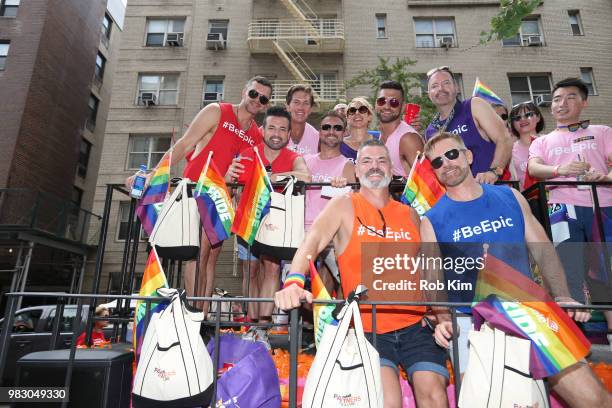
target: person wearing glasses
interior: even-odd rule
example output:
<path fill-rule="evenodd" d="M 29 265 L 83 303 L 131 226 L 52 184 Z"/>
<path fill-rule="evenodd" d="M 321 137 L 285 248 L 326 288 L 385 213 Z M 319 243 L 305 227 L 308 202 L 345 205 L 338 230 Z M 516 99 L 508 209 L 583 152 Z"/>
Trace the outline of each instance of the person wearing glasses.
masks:
<path fill-rule="evenodd" d="M 380 138 L 385 144 L 389 150 L 392 164 L 392 175 L 398 177 L 407 177 L 418 151 L 422 151 L 424 142 L 422 138 L 414 128 L 402 120 L 402 113 L 405 103 L 405 93 L 402 85 L 398 82 L 389 80 L 384 82 L 379 85 L 375 108 L 377 117 L 380 125 Z"/>
<path fill-rule="evenodd" d="M 518 138 L 513 145 L 511 166 L 515 179 L 519 181 L 519 186 L 522 191 L 525 187 L 525 179 L 529 155 L 529 148 L 532 142 L 538 137 L 540 132 L 544 129 L 545 125 L 544 119 L 539 108 L 531 101 L 528 101 L 516 105 L 511 109 L 509 121 L 513 135 Z"/>
<path fill-rule="evenodd" d="M 508 122 L 509 115 L 508 110 L 505 105 L 498 103 L 491 103 L 491 106 L 501 119 L 505 122 L 507 127 L 510 128 L 510 126 Z"/>
<path fill-rule="evenodd" d="M 291 114 L 292 121 L 291 126 L 291 130 L 288 148 L 301 155 L 314 154 L 318 152 L 319 138 L 319 133 L 316 128 L 309 124 L 307 120 L 310 115 L 315 104 L 312 87 L 300 84 L 290 86 L 286 96 L 286 108 Z"/>
<path fill-rule="evenodd" d="M 372 107 L 365 97 L 355 97 L 349 104 L 347 111 L 347 121 L 349 129 L 349 135 L 345 137 L 340 146 L 340 150 L 341 154 L 353 163 L 355 163 L 357 152 L 362 143 L 373 138 L 368 132 L 369 126 L 373 118 Z"/>
<path fill-rule="evenodd" d="M 212 159 L 221 174 L 225 174 L 233 160 L 241 151 L 261 143 L 262 137 L 254 117 L 266 109 L 272 94 L 272 83 L 260 75 L 248 80 L 242 92 L 242 99 L 238 105 L 227 103 L 212 103 L 204 107 L 195 117 L 184 134 L 171 148 L 173 164 L 179 163 L 184 157 L 188 160 L 182 176 L 194 182 L 198 180 L 210 152 L 213 152 Z M 206 234 L 202 232 L 202 239 L 200 249 L 200 267 L 198 293 L 194 293 L 196 262 L 187 262 L 184 277 L 185 288 L 189 296 L 212 296 L 214 273 L 218 256 L 221 251 L 221 244 L 211 247 Z M 131 190 L 135 175 L 126 180 L 126 187 Z M 155 168 L 149 172 L 146 185 L 155 172 Z M 208 303 L 202 305 L 205 317 L 208 310 Z M 170 151 L 163 155 L 160 164 L 166 157 Z"/>
<path fill-rule="evenodd" d="M 551 110 L 556 123 L 555 130 L 534 140 L 529 150 L 529 174 L 543 180 L 568 181 L 612 181 L 612 128 L 602 125 L 591 125 L 589 120 L 581 120 L 582 111 L 587 107 L 588 89 L 584 82 L 576 78 L 567 78 L 554 85 Z M 568 273 L 568 279 L 572 295 L 579 300 L 583 300 L 586 272 L 584 247 L 576 244 L 580 242 L 594 242 L 604 235 L 608 243 L 612 242 L 612 189 L 610 185 L 596 188 L 604 223 L 604 234 L 598 233 L 598 228 L 594 228 L 594 207 L 592 191 L 578 186 L 557 186 L 549 191 L 549 206 L 561 212 L 568 221 L 569 233 L 558 240 L 565 238 L 558 246 L 559 255 Z M 612 334 L 612 312 L 608 310 L 605 314 L 608 323 L 609 333 Z M 610 302 L 609 279 L 604 289 L 608 294 L 607 299 L 591 299 Z M 601 281 L 606 281 L 605 277 L 610 275 L 605 273 L 598 273 Z"/>
<path fill-rule="evenodd" d="M 276 306 L 284 310 L 299 307 L 302 300 L 312 303 L 313 295 L 303 288 L 305 274 L 309 269 L 308 256 L 316 257 L 332 241 L 337 257 L 343 294 L 348 294 L 371 275 L 371 267 L 361 265 L 363 243 L 377 243 L 379 248 L 392 248 L 401 242 L 403 251 L 409 248 L 419 249 L 411 243 L 420 245 L 419 228 L 419 218 L 415 210 L 392 199 L 388 187 L 392 177 L 390 154 L 383 141 L 372 139 L 367 141 L 359 148 L 355 170 L 361 184 L 359 191 L 337 197 L 331 200 L 315 220 L 308 235 L 298 249 L 292 261 L 291 268 L 283 289 L 274 295 Z M 376 347 L 379 352 L 385 407 L 402 407 L 398 365 L 402 365 L 411 378 L 418 406 L 435 407 L 447 407 L 446 384 L 448 373 L 445 364 L 446 356 L 444 350 L 435 344 L 431 331 L 424 322 L 425 306 L 378 306 L 376 313 Z M 361 305 L 360 310 L 366 337 L 372 339 L 372 306 Z"/>
<path fill-rule="evenodd" d="M 438 244 L 443 257 L 461 257 L 475 259 L 484 255 L 484 244 L 488 244 L 488 252 L 524 275 L 532 278 L 527 251 L 533 256 L 555 301 L 564 304 L 580 304 L 571 297 L 561 263 L 542 226 L 533 215 L 525 198 L 518 191 L 506 186 L 498 186 L 478 183 L 469 168 L 474 156 L 460 136 L 444 131 L 433 136 L 425 146 L 425 154 L 431 163 L 437 178 L 446 188 L 446 194 L 425 215 L 420 224 L 422 245 Z M 585 362 L 581 361 L 563 370 L 558 374 L 549 378 L 552 389 L 572 407 L 600 407 L 612 405 L 611 398 Z M 451 320 L 438 321 L 434 332 L 435 342 L 448 349 L 452 335 L 458 335 L 460 372 L 464 372 L 467 364 L 468 350 L 467 336 L 471 326 L 470 310 L 462 309 L 458 319 L 459 333 L 453 333 Z M 447 280 L 476 283 L 478 266 L 460 274 L 451 269 L 444 271 Z M 472 291 L 464 290 L 447 291 L 450 302 L 473 302 L 476 285 L 472 284 Z M 583 309 L 567 309 L 569 316 L 579 323 L 590 319 L 590 313 Z M 494 220 L 498 221 L 497 228 L 490 228 Z"/>
<path fill-rule="evenodd" d="M 471 167 L 472 173 L 478 182 L 483 183 L 493 184 L 500 179 L 509 179 L 506 167 L 510 161 L 512 149 L 512 140 L 505 123 L 495 112 L 488 102 L 478 97 L 472 97 L 460 102 L 457 98 L 458 92 L 458 86 L 449 67 L 439 67 L 431 70 L 427 73 L 429 98 L 436 107 L 437 114 L 426 129 L 426 140 L 430 139 L 435 134 L 442 131 L 446 131 L 460 135 L 467 147 L 473 154 L 474 160 Z"/>

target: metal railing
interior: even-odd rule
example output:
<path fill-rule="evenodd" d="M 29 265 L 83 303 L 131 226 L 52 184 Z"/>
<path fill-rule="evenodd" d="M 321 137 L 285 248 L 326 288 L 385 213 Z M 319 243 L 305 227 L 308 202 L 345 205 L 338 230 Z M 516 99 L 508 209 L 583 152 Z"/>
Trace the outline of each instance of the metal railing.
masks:
<path fill-rule="evenodd" d="M 332 81 L 324 80 L 311 80 L 307 81 L 287 80 L 276 80 L 272 82 L 273 86 L 272 101 L 275 103 L 285 103 L 285 97 L 290 87 L 298 83 L 311 86 L 317 95 L 316 102 L 334 102 L 342 99 L 346 99 L 346 91 L 343 81 L 336 80 Z"/>
<path fill-rule="evenodd" d="M 306 39 L 310 38 L 317 39 L 344 39 L 345 35 L 344 30 L 344 21 L 336 19 L 326 19 L 292 20 L 281 20 L 257 19 L 249 22 L 247 40 L 256 39 L 262 40 L 269 39 Z"/>

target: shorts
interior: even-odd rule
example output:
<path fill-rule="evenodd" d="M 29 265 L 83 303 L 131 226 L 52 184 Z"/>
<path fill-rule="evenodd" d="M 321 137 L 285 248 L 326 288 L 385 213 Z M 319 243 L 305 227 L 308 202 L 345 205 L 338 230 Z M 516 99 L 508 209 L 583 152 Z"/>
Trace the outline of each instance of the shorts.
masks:
<path fill-rule="evenodd" d="M 410 377 L 417 371 L 430 371 L 441 375 L 449 380 L 449 373 L 446 366 L 447 355 L 446 350 L 435 343 L 431 330 L 427 326 L 422 327 L 420 321 L 413 325 L 391 332 L 376 335 L 376 348 L 379 353 L 381 367 L 391 367 L 399 373 L 398 365 L 401 365 Z M 365 333 L 367 339 L 372 343 L 372 333 Z"/>
<path fill-rule="evenodd" d="M 238 258 L 243 261 L 249 260 L 250 261 L 255 261 L 259 259 L 256 257 L 250 252 L 247 247 L 240 243 L 237 244 L 238 250 Z"/>

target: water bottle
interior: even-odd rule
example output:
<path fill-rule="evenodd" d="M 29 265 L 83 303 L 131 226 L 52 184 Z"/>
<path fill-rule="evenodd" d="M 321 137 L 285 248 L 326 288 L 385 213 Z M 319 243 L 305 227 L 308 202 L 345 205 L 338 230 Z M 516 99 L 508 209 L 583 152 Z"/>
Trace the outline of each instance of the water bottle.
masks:
<path fill-rule="evenodd" d="M 140 199 L 144 192 L 147 174 L 147 165 L 141 165 L 139 170 L 136 174 L 130 194 L 132 198 Z"/>

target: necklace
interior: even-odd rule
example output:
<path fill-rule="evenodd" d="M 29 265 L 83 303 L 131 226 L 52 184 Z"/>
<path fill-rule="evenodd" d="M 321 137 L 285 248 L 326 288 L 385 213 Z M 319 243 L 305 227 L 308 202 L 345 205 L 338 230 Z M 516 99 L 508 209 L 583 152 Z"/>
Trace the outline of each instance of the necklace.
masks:
<path fill-rule="evenodd" d="M 433 119 L 431 124 L 433 127 L 441 132 L 444 132 L 452 120 L 453 120 L 455 111 L 455 106 L 457 105 L 454 105 L 448 116 L 445 120 L 441 120 L 440 117 L 440 112 L 437 112 Z"/>

